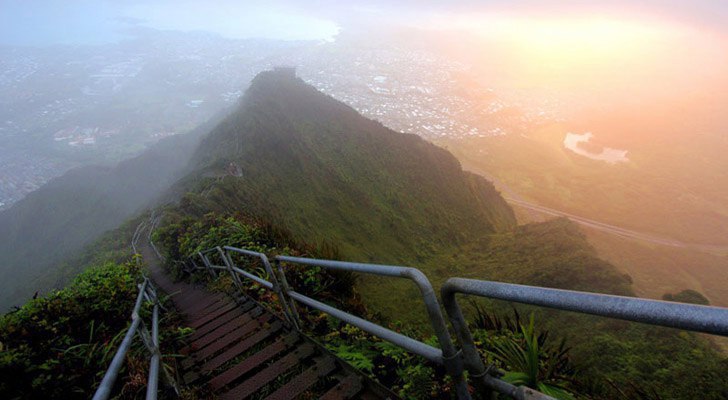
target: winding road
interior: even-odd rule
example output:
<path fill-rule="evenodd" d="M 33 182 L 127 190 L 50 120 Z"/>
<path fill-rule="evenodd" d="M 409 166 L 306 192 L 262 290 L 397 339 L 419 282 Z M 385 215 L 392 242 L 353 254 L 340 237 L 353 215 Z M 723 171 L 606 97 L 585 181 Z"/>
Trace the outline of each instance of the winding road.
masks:
<path fill-rule="evenodd" d="M 566 217 L 575 222 L 581 225 L 618 236 L 639 240 L 654 244 L 673 247 L 688 248 L 711 253 L 728 253 L 728 246 L 692 243 L 688 243 L 673 239 L 627 229 L 617 226 L 604 223 L 565 212 L 531 203 L 523 200 L 510 197 L 505 197 L 506 201 L 511 204 L 525 209 L 543 214 L 561 217 Z"/>

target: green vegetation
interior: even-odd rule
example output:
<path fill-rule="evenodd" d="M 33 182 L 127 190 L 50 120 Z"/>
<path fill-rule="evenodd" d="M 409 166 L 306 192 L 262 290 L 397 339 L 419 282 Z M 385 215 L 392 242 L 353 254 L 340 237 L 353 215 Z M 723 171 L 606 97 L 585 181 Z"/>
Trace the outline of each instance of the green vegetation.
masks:
<path fill-rule="evenodd" d="M 154 237 L 168 255 L 170 271 L 181 278 L 180 262 L 197 251 L 220 244 L 254 249 L 270 255 L 285 254 L 415 266 L 425 272 L 437 287 L 447 277 L 456 276 L 634 296 L 631 278 L 599 258 L 577 226 L 566 219 L 516 226 L 513 212 L 490 182 L 464 171 L 451 154 L 415 136 L 392 132 L 299 81 L 266 73 L 255 79 L 238 110 L 223 121 L 206 137 L 193 157 L 188 174 L 167 191 L 165 198 L 178 201 L 164 207 L 163 223 Z M 505 378 L 566 398 L 691 398 L 698 386 L 704 398 L 717 399 L 726 397 L 726 359 L 698 335 L 581 315 L 518 307 L 520 315 L 534 315 L 527 324 L 505 318 L 510 308 L 496 302 L 479 301 L 491 311 L 487 318 L 478 306 L 467 309 L 484 358 L 505 370 Z M 298 290 L 409 335 L 433 343 L 417 288 L 406 280 L 394 281 L 287 265 L 289 283 Z M 336 320 L 313 312 L 303 314 L 311 331 L 334 352 L 409 399 L 445 396 L 453 389 L 441 369 Z M 123 258 L 138 218 L 101 238 L 96 246 L 65 267 L 66 274 L 102 260 Z M 235 263 L 262 276 L 267 274 L 258 261 L 236 255 Z M 276 305 L 274 295 L 249 282 L 245 288 L 261 301 Z M 63 348 L 90 342 L 100 334 L 95 322 L 93 336 L 85 326 L 67 329 L 83 329 L 79 339 Z M 210 284 L 219 289 L 231 289 L 232 281 L 224 274 Z M 209 275 L 197 274 L 189 279 L 209 281 Z M 124 326 L 105 332 L 107 341 Z M 40 355 L 28 368 L 45 363 Z M 17 326 L 33 323 L 25 317 Z M 31 351 L 47 352 L 49 345 Z"/>
<path fill-rule="evenodd" d="M 140 270 L 134 262 L 120 264 L 108 263 L 94 267 L 81 274 L 66 288 L 32 300 L 20 308 L 0 317 L 0 397 L 5 399 L 42 398 L 87 399 L 93 388 L 97 387 L 127 330 L 141 278 Z M 149 353 L 137 339 L 117 381 L 115 392 L 122 398 L 134 398 L 145 389 Z M 168 349 L 178 345 L 187 332 L 179 326 L 174 314 L 165 313 L 161 321 L 160 339 Z M 163 362 L 173 367 L 174 359 L 165 355 Z M 142 315 L 148 320 L 150 306 L 146 303 Z"/>
<path fill-rule="evenodd" d="M 573 387 L 578 378 L 564 339 L 556 345 L 549 339 L 549 331 L 537 332 L 533 313 L 526 325 L 522 324 L 518 312 L 514 312 L 514 318 L 501 318 L 496 315 L 488 313 L 481 308 L 476 308 L 477 315 L 473 324 L 474 340 L 481 352 L 482 357 L 492 365 L 502 368 L 508 371 L 501 377 L 506 381 L 519 386 L 527 386 L 559 399 L 573 399 Z"/>
<path fill-rule="evenodd" d="M 397 347 L 327 315 L 301 307 L 301 315 L 310 334 L 318 338 L 335 354 L 394 390 L 401 396 L 408 399 L 439 398 L 453 390 L 452 386 L 443 369 Z M 315 257 L 324 257 L 337 251 L 330 246 L 320 248 L 292 241 L 289 233 L 273 230 L 264 223 L 242 215 L 225 216 L 209 213 L 200 218 L 192 218 L 182 215 L 178 208 L 167 208 L 163 225 L 153 235 L 165 252 L 168 260 L 180 260 L 217 245 L 227 245 L 260 251 L 269 255 L 280 254 Z M 318 268 L 303 268 L 285 264 L 287 280 L 297 290 L 353 313 L 376 321 L 378 317 L 372 314 L 360 300 L 354 285 L 354 277 L 348 274 L 340 274 Z M 499 349 L 517 348 L 532 339 L 540 348 L 531 348 L 531 353 L 546 360 L 557 358 L 559 363 L 564 362 L 567 352 L 562 343 L 558 350 L 558 357 L 554 356 L 545 334 L 534 335 L 533 320 L 529 330 L 522 335 L 515 331 L 487 342 L 494 345 L 483 347 L 487 359 L 499 359 Z M 168 266 L 171 273 L 183 278 L 207 282 L 216 290 L 233 290 L 232 280 L 225 273 L 213 281 L 205 271 L 191 276 L 182 273 L 179 263 L 171 262 Z M 251 281 L 243 280 L 246 292 L 275 309 L 279 307 L 275 295 Z M 546 388 L 556 395 L 568 398 L 567 392 L 555 385 L 553 377 L 566 368 L 560 365 L 556 368 L 549 366 L 546 378 L 535 383 L 534 388 Z M 422 340 L 433 346 L 438 346 L 436 338 L 427 334 L 417 327 L 406 327 L 402 324 L 381 322 L 394 330 Z M 233 256 L 236 265 L 266 278 L 266 273 L 256 259 Z M 521 367 L 518 359 L 503 358 L 497 366 L 516 370 Z M 482 323 L 477 331 L 480 337 L 490 337 Z"/>
<path fill-rule="evenodd" d="M 699 336 L 678 331 L 592 317 L 528 309 L 535 321 L 522 323 L 517 313 L 511 319 L 505 306 L 488 303 L 489 312 L 476 305 L 470 309 L 471 328 L 484 358 L 506 372 L 505 379 L 546 391 L 558 398 L 568 399 L 572 396 L 603 399 L 661 398 L 688 398 L 692 387 L 704 388 L 706 398 L 721 398 L 728 383 L 721 372 L 728 362 Z M 436 397 L 453 390 L 442 369 L 342 322 L 316 312 L 305 312 L 306 326 L 333 352 L 408 399 Z M 293 241 L 289 233 L 274 230 L 264 223 L 243 215 L 227 216 L 208 214 L 200 218 L 191 218 L 176 208 L 168 208 L 163 225 L 155 236 L 170 257 L 175 254 L 178 259 L 218 244 L 251 248 L 270 254 L 291 254 L 321 258 L 320 249 Z M 435 345 L 436 341 L 421 324 L 403 324 L 384 317 L 362 303 L 352 277 L 332 276 L 322 269 L 298 268 L 287 264 L 287 275 L 292 286 L 321 300 L 379 322 L 392 329 Z M 551 244 L 573 253 L 573 238 L 551 243 L 560 236 L 552 233 L 538 236 L 546 243 L 532 243 L 535 249 L 548 249 Z M 260 300 L 277 307 L 275 296 L 249 281 L 245 288 Z M 236 264 L 264 276 L 264 272 L 256 260 L 237 258 Z M 611 277 L 618 284 L 610 288 L 617 292 L 628 286 L 620 274 Z M 232 289 L 232 282 L 224 273 L 214 287 Z M 573 225 L 557 220 L 553 225 L 542 225 L 551 229 L 571 229 Z M 694 376 L 679 378 L 686 370 L 697 371 Z M 209 280 L 207 273 L 200 273 L 194 279 Z M 326 254 L 337 253 L 331 246 L 327 246 Z M 536 228 L 527 226 L 526 232 Z M 685 394 L 676 397 L 672 393 Z"/>
<path fill-rule="evenodd" d="M 699 288 L 714 305 L 728 306 L 728 274 L 723 273 L 728 267 L 726 238 L 728 231 L 728 180 L 720 178 L 728 168 L 723 131 L 715 126 L 716 118 L 704 118 L 695 126 L 685 127 L 684 111 L 658 112 L 659 118 L 644 127 L 645 110 L 632 109 L 612 118 L 601 118 L 580 124 L 553 124 L 532 127 L 528 132 L 497 137 L 479 138 L 444 138 L 435 140 L 454 154 L 466 169 L 483 175 L 496 182 L 496 186 L 510 197 L 527 201 L 580 216 L 657 236 L 703 245 L 680 247 L 663 246 L 623 238 L 601 232 L 588 233 L 590 242 L 599 250 L 599 254 L 633 277 L 636 291 L 646 297 L 659 298 L 667 292 L 673 293 L 687 287 Z M 563 141 L 567 132 L 582 132 L 593 131 L 596 143 L 627 150 L 629 162 L 614 165 L 580 156 L 564 148 Z M 517 208 L 517 213 L 529 222 L 542 220 L 545 215 Z M 684 134 L 697 130 L 704 132 L 699 135 Z"/>
<path fill-rule="evenodd" d="M 581 367 L 582 382 L 580 390 L 599 398 L 631 399 L 636 398 L 659 399 L 693 399 L 698 391 L 701 399 L 725 399 L 728 394 L 728 377 L 725 373 L 728 367 L 728 358 L 716 350 L 715 346 L 699 335 L 666 328 L 655 327 L 621 321 L 605 320 L 598 321 L 593 317 L 580 318 L 582 326 L 590 326 L 591 329 L 569 335 L 567 341 L 573 346 L 572 357 Z"/>
<path fill-rule="evenodd" d="M 676 302 L 689 303 L 701 305 L 709 305 L 710 303 L 708 299 L 703 295 L 699 292 L 691 289 L 687 289 L 675 294 L 666 293 L 663 297 L 664 300 Z"/>
<path fill-rule="evenodd" d="M 464 249 L 453 255 L 451 260 L 444 258 L 440 265 L 454 265 L 456 269 L 443 269 L 436 272 L 444 277 L 455 274 L 482 279 L 549 287 L 622 295 L 634 295 L 631 286 L 631 277 L 618 272 L 614 266 L 598 258 L 596 252 L 588 243 L 576 224 L 564 218 L 560 218 L 541 223 L 522 225 L 512 231 L 485 237 L 464 247 Z"/>
<path fill-rule="evenodd" d="M 422 261 L 482 235 L 512 228 L 515 224 L 514 214 L 490 183 L 482 178 L 462 171 L 456 159 L 449 153 L 414 135 L 395 132 L 376 122 L 363 118 L 351 108 L 317 91 L 300 80 L 281 77 L 266 71 L 255 78 L 239 109 L 204 138 L 193 159 L 196 170 L 180 183 L 186 191 L 199 194 L 182 202 L 182 206 L 200 204 L 206 209 L 221 212 L 242 211 L 265 218 L 309 242 L 328 241 L 337 243 L 343 253 L 361 260 L 376 260 L 382 262 Z M 241 174 L 229 174 L 231 162 L 240 169 Z"/>

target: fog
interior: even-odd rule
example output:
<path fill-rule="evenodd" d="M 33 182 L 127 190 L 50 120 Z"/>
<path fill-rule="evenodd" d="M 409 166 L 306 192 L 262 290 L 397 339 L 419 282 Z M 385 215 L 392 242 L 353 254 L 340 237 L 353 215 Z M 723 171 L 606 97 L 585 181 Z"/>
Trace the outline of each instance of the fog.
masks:
<path fill-rule="evenodd" d="M 4 0 L 0 17 L 0 43 L 16 45 L 85 44 L 107 43 L 128 38 L 139 27 L 168 30 L 213 32 L 227 38 L 264 38 L 289 40 L 333 38 L 339 30 L 359 25 L 369 26 L 398 25 L 432 28 L 436 26 L 455 27 L 462 24 L 462 20 L 482 16 L 516 16 L 540 19 L 556 18 L 586 20 L 595 16 L 607 16 L 619 19 L 660 19 L 720 32 L 727 30 L 724 22 L 728 16 L 728 5 L 708 0 L 694 1 L 644 1 L 637 3 L 623 0 L 610 2 L 590 1 L 557 2 L 553 1 L 490 1 L 485 4 L 479 1 L 455 1 L 444 3 L 436 1 L 311 1 L 217 1 L 212 4 L 202 1 L 131 1 L 123 2 L 82 0 L 69 2 L 60 0 L 40 1 Z M 433 27 L 433 20 L 439 21 Z"/>
<path fill-rule="evenodd" d="M 184 1 L 7 1 L 0 8 L 0 210 L 8 210 L 51 180 L 75 168 L 92 165 L 111 166 L 138 155 L 163 138 L 185 134 L 234 106 L 255 74 L 278 65 L 296 66 L 299 78 L 396 131 L 415 133 L 451 150 L 466 167 L 495 180 L 501 191 L 523 196 L 540 205 L 682 243 L 710 250 L 684 277 L 663 270 L 659 288 L 639 276 L 650 249 L 635 250 L 633 259 L 611 258 L 623 270 L 638 276 L 637 285 L 648 296 L 693 285 L 720 303 L 728 304 L 728 293 L 703 270 L 706 265 L 723 265 L 728 225 L 728 166 L 723 155 L 728 149 L 728 118 L 723 111 L 728 97 L 727 4 L 711 1 L 581 1 L 559 2 L 527 1 L 392 2 L 280 1 L 220 2 Z M 563 148 L 568 134 L 594 133 L 589 141 Z M 584 155 L 600 154 L 618 148 L 621 162 L 612 163 Z"/>

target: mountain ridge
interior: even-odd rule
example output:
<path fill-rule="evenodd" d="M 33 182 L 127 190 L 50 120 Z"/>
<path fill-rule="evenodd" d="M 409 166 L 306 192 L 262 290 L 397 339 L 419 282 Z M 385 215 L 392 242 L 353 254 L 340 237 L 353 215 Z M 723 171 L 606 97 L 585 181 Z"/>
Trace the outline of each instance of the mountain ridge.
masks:
<path fill-rule="evenodd" d="M 274 202 L 276 211 L 257 203 L 255 211 L 273 214 L 304 204 L 302 210 L 307 216 L 325 214 L 324 209 L 339 210 L 351 207 L 359 210 L 348 213 L 337 213 L 336 217 L 355 223 L 351 215 L 366 214 L 374 218 L 380 227 L 400 231 L 447 231 L 452 237 L 448 239 L 439 234 L 438 240 L 455 244 L 469 240 L 474 236 L 512 229 L 515 225 L 515 217 L 511 209 L 488 181 L 478 176 L 463 172 L 458 161 L 448 152 L 414 135 L 392 131 L 378 122 L 364 118 L 350 107 L 318 91 L 301 80 L 282 73 L 264 72 L 255 78 L 237 110 L 202 140 L 191 162 L 200 172 L 197 176 L 220 174 L 231 162 L 242 169 L 242 177 L 233 179 L 244 181 L 258 196 Z M 295 204 L 273 194 L 278 191 L 287 191 L 290 195 L 306 200 Z M 289 214 L 286 223 L 296 225 L 303 230 L 302 223 Z M 409 235 L 391 235 L 392 242 L 400 242 Z M 428 219 L 411 222 L 420 214 L 426 214 Z M 370 222 L 358 221 L 365 230 Z M 377 232 L 388 236 L 385 229 Z"/>

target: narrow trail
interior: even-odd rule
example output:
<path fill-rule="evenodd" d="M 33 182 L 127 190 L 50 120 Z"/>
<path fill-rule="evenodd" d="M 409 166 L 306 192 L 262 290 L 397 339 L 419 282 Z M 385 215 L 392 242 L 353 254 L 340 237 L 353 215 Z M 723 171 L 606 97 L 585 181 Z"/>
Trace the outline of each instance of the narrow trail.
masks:
<path fill-rule="evenodd" d="M 185 282 L 174 282 L 164 271 L 159 260 L 149 244 L 145 244 L 140 250 L 148 268 L 150 277 L 159 288 L 171 297 L 172 303 L 185 319 L 188 326 L 195 329 L 189 345 L 180 351 L 187 357 L 180 363 L 184 369 L 182 373 L 185 386 L 207 387 L 216 397 L 223 399 L 295 399 L 306 393 L 306 398 L 335 399 L 380 399 L 392 397 L 386 390 L 363 376 L 347 364 L 332 355 L 320 345 L 294 330 L 285 322 L 253 300 L 244 296 L 234 298 L 224 293 L 213 293 Z"/>

